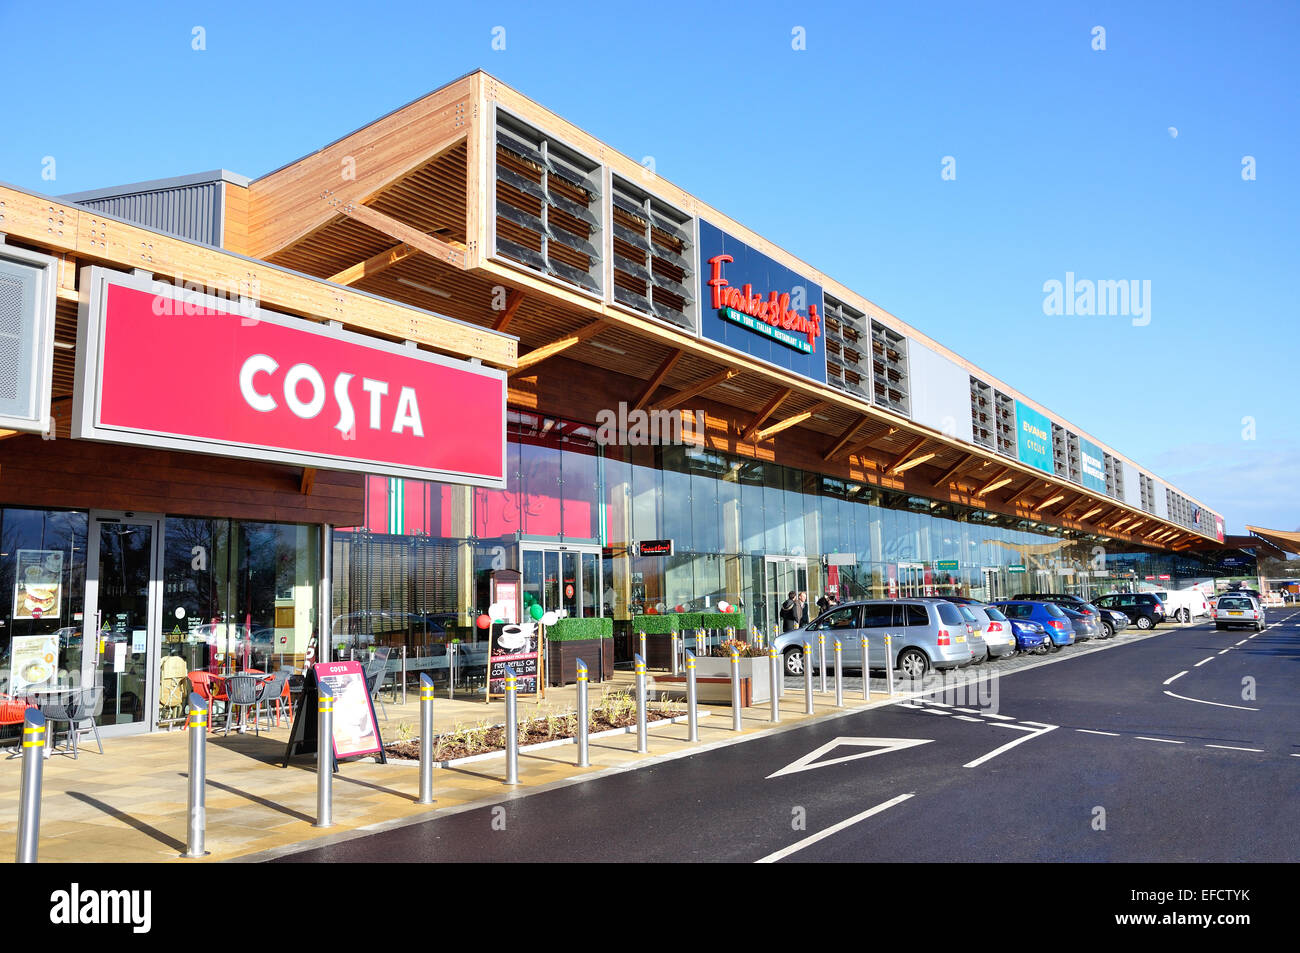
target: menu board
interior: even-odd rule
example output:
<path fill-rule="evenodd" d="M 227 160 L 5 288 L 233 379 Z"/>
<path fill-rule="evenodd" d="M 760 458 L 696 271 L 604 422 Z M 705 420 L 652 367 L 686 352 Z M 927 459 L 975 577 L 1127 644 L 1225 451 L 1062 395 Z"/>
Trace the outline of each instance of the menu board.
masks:
<path fill-rule="evenodd" d="M 488 698 L 503 697 L 505 693 L 505 667 L 510 666 L 517 677 L 517 695 L 538 694 L 540 687 L 540 673 L 539 630 L 535 623 L 492 623 L 488 664 Z"/>
<path fill-rule="evenodd" d="M 11 642 L 10 694 L 16 695 L 45 685 L 53 680 L 57 670 L 58 636 L 56 632 L 44 635 L 14 637 Z"/>
<path fill-rule="evenodd" d="M 60 551 L 18 549 L 16 554 L 17 562 L 16 566 L 13 616 L 14 620 L 25 619 L 58 618 L 61 613 L 62 577 L 64 554 Z"/>
<path fill-rule="evenodd" d="M 381 746 L 372 700 L 367 689 L 365 673 L 360 662 L 351 661 L 334 663 L 317 663 L 314 668 L 318 683 L 328 686 L 334 694 L 333 717 L 333 745 L 335 758 L 342 758 L 380 752 Z"/>

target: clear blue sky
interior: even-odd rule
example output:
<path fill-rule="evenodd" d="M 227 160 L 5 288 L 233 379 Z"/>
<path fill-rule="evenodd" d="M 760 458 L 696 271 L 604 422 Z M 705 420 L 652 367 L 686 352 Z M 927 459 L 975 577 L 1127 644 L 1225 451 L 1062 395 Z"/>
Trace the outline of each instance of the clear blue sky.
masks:
<path fill-rule="evenodd" d="M 653 155 L 657 172 L 816 266 L 1225 514 L 1230 533 L 1249 523 L 1289 529 L 1300 527 L 1300 361 L 1298 309 L 1300 186 L 1299 6 L 1292 4 L 1097 3 L 721 4 L 549 4 L 311 3 L 16 4 L 0 0 L 0 31 L 11 90 L 0 154 L 0 180 L 52 194 L 224 167 L 256 178 L 473 69 L 481 67 L 636 159 Z M 1125 317 L 1043 315 L 1043 283 L 1070 271 L 1080 278 L 1151 280 L 1151 323 L 1137 328 Z M 1242 157 L 1255 157 L 1257 179 L 1242 180 Z M 955 158 L 956 180 L 940 179 L 944 156 Z M 1105 27 L 1105 51 L 1092 50 L 1094 26 Z M 206 50 L 192 50 L 193 28 L 203 27 Z M 54 157 L 56 180 L 42 179 L 44 157 Z M 492 49 L 494 27 L 505 28 L 505 50 Z M 794 28 L 803 27 L 806 50 L 791 49 Z"/>

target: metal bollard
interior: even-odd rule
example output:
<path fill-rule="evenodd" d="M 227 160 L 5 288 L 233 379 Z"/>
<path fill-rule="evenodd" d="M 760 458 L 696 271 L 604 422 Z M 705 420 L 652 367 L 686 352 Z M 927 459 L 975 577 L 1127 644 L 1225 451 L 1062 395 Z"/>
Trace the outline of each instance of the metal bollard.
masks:
<path fill-rule="evenodd" d="M 825 639 L 825 634 L 819 631 L 818 636 L 819 663 L 820 693 L 825 694 L 827 690 L 827 667 L 826 662 Z"/>
<path fill-rule="evenodd" d="M 578 747 L 578 767 L 590 767 L 588 738 L 589 732 L 589 702 L 588 669 L 584 661 L 579 658 L 576 662 L 578 721 L 577 743 Z"/>
<path fill-rule="evenodd" d="M 46 735 L 46 719 L 36 708 L 25 709 L 22 736 L 22 757 L 19 810 L 19 828 L 15 863 L 36 863 L 39 837 L 41 796 Z"/>
<path fill-rule="evenodd" d="M 419 804 L 434 804 L 433 791 L 434 710 L 434 684 L 432 679 L 426 672 L 420 675 L 420 752 Z"/>
<path fill-rule="evenodd" d="M 205 844 L 206 810 L 205 790 L 206 780 L 206 739 L 209 720 L 208 705 L 196 692 L 189 695 L 189 710 L 187 724 L 189 732 L 189 762 L 187 846 L 182 858 L 196 858 L 206 855 Z"/>
<path fill-rule="evenodd" d="M 407 702 L 407 648 L 404 644 L 401 648 L 401 704 L 404 706 Z"/>
<path fill-rule="evenodd" d="M 865 636 L 860 637 L 862 656 L 862 668 L 863 696 L 864 700 L 870 701 L 870 678 L 869 655 L 869 638 Z"/>
<path fill-rule="evenodd" d="M 780 670 L 780 658 L 774 646 L 769 646 L 768 650 L 769 666 L 769 688 L 771 709 L 770 716 L 770 722 L 775 723 L 779 722 L 779 692 Z"/>
<path fill-rule="evenodd" d="M 328 684 L 320 683 L 318 687 L 318 732 L 317 745 L 318 749 L 317 822 L 312 826 L 320 828 L 333 826 L 332 818 L 333 730 L 332 731 L 334 695 Z"/>
<path fill-rule="evenodd" d="M 648 753 L 648 744 L 646 714 L 647 695 L 646 686 L 646 668 L 643 656 L 637 654 L 634 660 L 635 664 L 636 684 L 636 709 L 637 749 L 638 753 Z"/>
<path fill-rule="evenodd" d="M 454 700 L 457 664 L 457 656 L 458 643 L 452 642 L 447 644 L 449 680 L 449 700 Z"/>
<path fill-rule="evenodd" d="M 671 633 L 670 638 L 671 666 L 671 674 L 676 677 L 679 673 L 678 657 L 679 647 L 679 637 L 677 633 Z"/>
<path fill-rule="evenodd" d="M 836 703 L 837 707 L 843 707 L 844 703 L 842 667 L 842 645 L 840 639 L 836 638 L 834 642 L 835 686 Z"/>
<path fill-rule="evenodd" d="M 733 646 L 730 656 L 732 713 L 733 729 L 738 732 L 743 730 L 742 722 L 741 691 L 739 671 L 739 655 L 737 649 Z"/>
<path fill-rule="evenodd" d="M 648 657 L 647 648 L 647 635 L 644 631 L 639 633 L 640 653 L 640 657 L 643 661 Z"/>
<path fill-rule="evenodd" d="M 696 656 L 688 650 L 685 654 L 686 658 L 687 687 L 688 721 L 688 741 L 693 742 L 698 742 L 698 721 L 696 667 Z"/>
<path fill-rule="evenodd" d="M 813 691 L 813 686 L 811 662 L 811 645 L 806 640 L 803 644 L 804 656 L 805 694 L 806 714 L 814 714 Z"/>
<path fill-rule="evenodd" d="M 504 783 L 511 785 L 518 785 L 518 736 L 517 713 L 517 677 L 512 667 L 506 665 L 504 669 L 505 681 L 505 722 L 504 729 L 506 737 L 506 778 Z"/>
<path fill-rule="evenodd" d="M 890 634 L 886 633 L 884 637 L 885 645 L 885 663 L 887 679 L 887 692 L 891 698 L 894 694 L 894 661 L 892 651 L 892 642 Z"/>

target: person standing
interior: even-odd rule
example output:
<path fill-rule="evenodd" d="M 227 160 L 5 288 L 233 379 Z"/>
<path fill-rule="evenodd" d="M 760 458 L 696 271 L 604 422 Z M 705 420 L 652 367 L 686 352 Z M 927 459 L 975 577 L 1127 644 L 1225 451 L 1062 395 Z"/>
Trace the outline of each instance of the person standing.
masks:
<path fill-rule="evenodd" d="M 798 617 L 800 626 L 805 626 L 809 624 L 809 613 L 807 592 L 798 592 Z"/>
<path fill-rule="evenodd" d="M 786 600 L 781 604 L 779 614 L 783 633 L 791 631 L 799 627 L 799 605 L 795 591 L 790 591 Z"/>

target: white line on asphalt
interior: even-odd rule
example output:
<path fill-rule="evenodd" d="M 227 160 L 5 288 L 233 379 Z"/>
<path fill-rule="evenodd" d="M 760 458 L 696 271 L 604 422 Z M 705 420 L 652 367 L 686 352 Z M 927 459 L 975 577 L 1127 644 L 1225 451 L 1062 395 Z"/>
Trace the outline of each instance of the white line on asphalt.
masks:
<path fill-rule="evenodd" d="M 951 714 L 946 711 L 937 710 L 929 708 L 922 708 L 921 710 L 929 713 L 944 716 Z"/>
<path fill-rule="evenodd" d="M 938 706 L 945 708 L 949 708 L 954 707 L 950 704 L 938 701 L 927 699 L 922 699 L 925 703 Z"/>
<path fill-rule="evenodd" d="M 1220 707 L 1224 707 L 1241 710 L 1258 711 L 1261 709 L 1244 706 L 1238 706 L 1197 699 L 1179 695 L 1167 690 L 1163 694 L 1180 699 Z"/>
<path fill-rule="evenodd" d="M 1022 724 L 1033 726 L 1039 728 L 1047 729 L 1057 727 L 1057 726 L 1050 725 L 1027 720 L 1022 720 Z"/>
<path fill-rule="evenodd" d="M 1248 748 L 1244 747 L 1206 744 L 1206 748 L 1214 748 L 1230 750 L 1235 750 L 1260 753 L 1263 749 Z"/>
<path fill-rule="evenodd" d="M 985 717 L 990 718 L 1001 720 L 1015 720 L 1012 716 L 1008 716 L 1000 714 L 990 713 L 985 713 Z"/>
<path fill-rule="evenodd" d="M 1186 674 L 1187 674 L 1187 670 L 1184 670 L 1168 679 L 1163 682 L 1164 685 L 1168 685 L 1177 679 Z"/>
<path fill-rule="evenodd" d="M 1121 736 L 1117 733 L 1095 730 L 1083 729 L 1075 729 L 1077 732 L 1116 737 Z"/>
<path fill-rule="evenodd" d="M 1245 645 L 1248 640 L 1249 639 L 1244 639 L 1234 644 L 1237 646 Z"/>
<path fill-rule="evenodd" d="M 1300 754 L 1294 753 L 1290 756 L 1300 758 Z"/>
<path fill-rule="evenodd" d="M 1229 650 L 1230 652 L 1230 647 L 1224 649 L 1217 653 L 1219 655 L 1226 654 Z"/>
<path fill-rule="evenodd" d="M 968 714 L 980 714 L 979 710 L 966 708 L 955 708 L 952 710 Z"/>
<path fill-rule="evenodd" d="M 1049 732 L 1059 726 L 1046 726 L 1041 730 L 1035 731 L 998 748 L 975 760 L 964 765 L 967 768 L 977 767 L 1015 746 Z M 1027 729 L 1017 725 L 996 725 L 1000 727 Z"/>
<path fill-rule="evenodd" d="M 1194 667 L 1199 667 L 1213 660 L 1213 656 L 1204 659 L 1197 663 L 1195 663 Z"/>
<path fill-rule="evenodd" d="M 799 841 L 794 844 L 759 859 L 756 863 L 773 863 L 865 819 L 888 809 L 913 797 L 914 793 L 909 793 L 894 798 Z"/>
<path fill-rule="evenodd" d="M 1186 742 L 1167 739 L 1157 738 L 1142 736 L 1136 736 L 1138 740 L 1145 740 L 1155 742 L 1178 744 L 1184 744 Z"/>
<path fill-rule="evenodd" d="M 969 722 L 982 723 L 982 719 L 963 715 L 956 715 L 953 719 Z"/>

